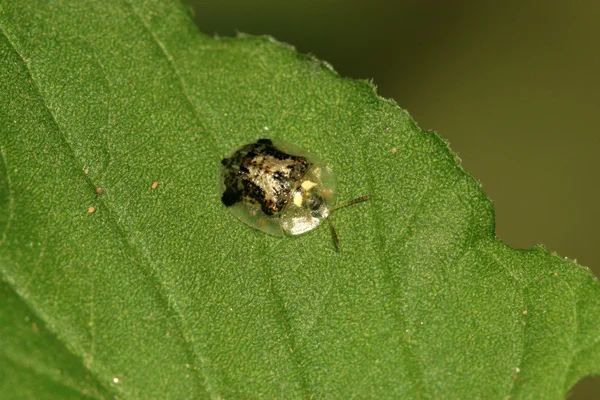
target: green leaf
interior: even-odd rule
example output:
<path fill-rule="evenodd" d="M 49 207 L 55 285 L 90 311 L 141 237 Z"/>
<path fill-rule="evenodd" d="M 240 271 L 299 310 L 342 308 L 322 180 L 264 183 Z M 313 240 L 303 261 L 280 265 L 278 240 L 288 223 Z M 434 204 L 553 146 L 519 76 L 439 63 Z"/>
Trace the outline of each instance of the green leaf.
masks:
<path fill-rule="evenodd" d="M 537 247 L 527 251 L 510 249 L 495 238 L 493 207 L 476 181 L 463 170 L 445 142 L 435 133 L 422 131 L 404 110 L 376 95 L 372 84 L 341 78 L 325 64 L 265 37 L 210 38 L 199 33 L 181 4 L 168 1 L 0 1 L 0 392 L 11 398 L 520 398 L 561 398 L 583 376 L 600 373 L 600 286 L 588 270 Z M 274 238 L 240 224 L 220 203 L 216 187 L 219 160 L 236 147 L 262 136 L 284 139 L 314 152 L 331 164 L 339 179 L 340 200 L 373 193 L 373 200 L 337 212 L 334 220 L 344 248 L 336 252 L 327 227 L 294 238 Z"/>

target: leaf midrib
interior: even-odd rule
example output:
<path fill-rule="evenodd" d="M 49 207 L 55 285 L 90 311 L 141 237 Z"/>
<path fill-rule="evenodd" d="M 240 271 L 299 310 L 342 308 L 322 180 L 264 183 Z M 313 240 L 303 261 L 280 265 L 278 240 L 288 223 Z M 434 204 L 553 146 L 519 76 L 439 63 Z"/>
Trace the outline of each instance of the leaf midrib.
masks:
<path fill-rule="evenodd" d="M 108 214 L 107 219 L 113 226 L 123 241 L 125 248 L 129 249 L 132 260 L 147 279 L 156 282 L 161 289 L 157 295 L 165 305 L 165 309 L 173 311 L 176 320 L 188 353 L 192 355 L 193 359 L 198 360 L 204 379 L 200 376 L 197 368 L 193 368 L 194 374 L 201 385 L 213 397 L 217 395 L 211 387 L 207 374 L 204 368 L 204 358 L 196 349 L 190 337 L 190 331 L 185 321 L 174 296 L 167 296 L 168 288 L 164 281 L 160 279 L 151 257 L 141 250 L 137 250 L 133 243 L 129 238 L 125 230 L 114 216 L 113 211 L 108 202 L 102 196 L 98 196 L 98 203 L 103 205 Z M 40 99 L 57 130 L 65 151 L 76 166 L 76 170 L 80 171 L 91 191 L 95 191 L 96 186 L 90 176 L 83 173 L 84 169 L 76 156 L 73 148 L 67 139 L 42 93 L 39 83 L 31 69 L 30 61 L 25 63 L 26 57 L 20 53 L 14 42 L 6 32 L 5 28 L 0 23 L 0 33 L 5 37 L 12 48 L 25 65 L 34 87 Z M 17 289 L 11 283 L 11 279 L 3 279 L 35 313 L 44 321 L 48 324 L 51 319 L 34 305 L 24 299 Z M 73 354 L 81 363 L 95 378 L 97 382 L 108 390 L 112 392 L 113 388 L 107 386 L 94 370 L 86 367 L 82 355 Z M 52 332 L 68 350 L 66 338 L 56 332 Z M 152 271 L 148 274 L 140 261 L 141 256 L 151 267 Z M 185 96 L 190 102 L 189 97 Z"/>

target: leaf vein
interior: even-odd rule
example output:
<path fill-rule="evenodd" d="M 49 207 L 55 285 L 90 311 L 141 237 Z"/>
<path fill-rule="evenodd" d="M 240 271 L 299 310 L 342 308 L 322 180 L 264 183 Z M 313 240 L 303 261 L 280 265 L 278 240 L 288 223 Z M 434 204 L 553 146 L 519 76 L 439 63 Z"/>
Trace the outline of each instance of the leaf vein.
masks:
<path fill-rule="evenodd" d="M 524 291 L 526 286 L 521 285 L 521 281 L 511 272 L 509 267 L 504 264 L 495 254 L 484 247 L 482 250 L 486 253 L 491 256 L 493 260 L 505 270 L 510 278 L 515 282 L 515 286 L 519 291 L 522 307 L 522 308 L 527 309 L 527 303 Z M 527 333 L 529 324 L 521 324 L 521 332 L 520 349 L 518 353 L 518 359 L 516 367 L 521 368 L 521 364 L 524 356 L 527 340 Z M 510 382 L 510 385 L 507 391 L 507 398 L 513 398 L 518 388 L 516 384 L 518 380 L 513 377 Z"/>
<path fill-rule="evenodd" d="M 285 336 L 289 344 L 290 357 L 296 369 L 298 375 L 300 386 L 304 393 L 304 398 L 309 399 L 313 397 L 309 386 L 303 366 L 296 348 L 295 337 L 290 321 L 287 309 L 281 295 L 278 292 L 274 286 L 274 277 L 270 276 L 270 290 L 273 296 L 276 305 L 276 309 L 281 319 L 281 324 L 285 334 Z"/>
<path fill-rule="evenodd" d="M 6 173 L 6 177 L 7 181 L 9 206 L 8 207 L 9 214 L 5 225 L 3 229 L 2 236 L 0 240 L 0 246 L 4 245 L 6 242 L 8 234 L 11 228 L 14 217 L 15 206 L 14 199 L 14 194 L 5 151 L 4 147 L 0 143 L 0 154 Z"/>
<path fill-rule="evenodd" d="M 176 301 L 169 301 L 168 291 L 164 281 L 158 278 L 157 270 L 154 265 L 150 257 L 142 251 L 135 251 L 135 247 L 122 227 L 118 219 L 114 217 L 113 212 L 109 204 L 101 197 L 98 198 L 99 203 L 104 205 L 108 213 L 109 219 L 113 223 L 115 228 L 129 249 L 133 254 L 132 260 L 139 266 L 141 266 L 134 254 L 137 253 L 144 257 L 150 266 L 152 266 L 152 272 L 146 275 L 156 282 L 162 290 L 158 292 L 162 299 L 166 300 L 167 308 L 174 312 L 178 326 L 181 332 L 185 344 L 195 359 L 200 361 L 201 369 L 204 376 L 203 383 L 206 390 L 216 396 L 212 391 L 211 385 L 209 384 L 207 375 L 203 369 L 204 360 L 200 353 L 198 353 L 190 337 L 189 331 Z M 89 175 L 85 174 L 79 163 L 75 152 L 46 101 L 35 75 L 31 69 L 31 62 L 27 62 L 23 61 L 31 78 L 31 80 L 45 108 L 57 129 L 60 139 L 71 158 L 77 164 L 77 170 L 82 171 L 83 176 L 94 189 L 94 191 L 96 186 Z M 0 31 L 10 44 L 15 52 L 24 60 L 24 56 L 19 52 L 16 46 L 0 24 Z M 90 370 L 103 387 L 105 382 L 97 377 L 94 370 Z M 194 368 L 194 372 L 198 377 L 198 370 Z M 64 341 L 59 335 L 56 335 L 59 340 Z M 33 309 L 37 310 L 37 308 L 30 305 Z M 139 269 L 144 272 L 144 267 Z M 19 292 L 15 291 L 15 293 L 22 294 Z"/>
<path fill-rule="evenodd" d="M 49 371 L 45 370 L 42 368 L 37 368 L 29 363 L 23 362 L 21 358 L 10 355 L 8 352 L 3 351 L 0 355 L 10 362 L 19 367 L 27 370 L 38 376 L 44 377 L 55 383 L 59 384 L 80 394 L 85 398 L 106 399 L 102 395 L 94 391 L 94 393 L 85 392 L 81 387 L 76 386 L 64 379 L 58 379 L 63 375 L 59 373 L 53 374 Z"/>
<path fill-rule="evenodd" d="M 413 387 L 414 393 L 421 395 L 425 398 L 429 397 L 426 390 L 428 388 L 423 384 L 424 374 L 423 369 L 417 356 L 412 349 L 410 342 L 405 333 L 408 324 L 404 313 L 396 307 L 401 303 L 401 297 L 393 283 L 392 266 L 384 251 L 379 252 L 378 263 L 384 272 L 384 276 L 387 281 L 387 289 L 390 295 L 390 298 L 394 300 L 391 305 L 392 314 L 395 320 L 399 336 L 404 343 L 401 347 L 402 352 L 406 355 L 405 360 L 412 365 L 412 368 L 417 372 L 413 375 L 415 380 Z M 370 218 L 374 224 L 376 234 L 376 240 L 380 249 L 386 249 L 385 244 L 385 239 L 383 235 L 384 230 L 383 228 L 384 224 L 381 218 L 384 214 L 382 209 L 374 210 L 379 204 L 377 200 L 372 202 L 372 206 L 369 208 Z M 376 180 L 372 176 L 371 167 L 365 150 L 370 142 L 368 134 L 364 134 L 365 141 L 360 147 L 361 161 L 363 165 L 363 170 L 366 171 L 369 191 L 375 195 L 373 184 Z M 425 193 L 429 190 L 425 190 L 423 195 L 418 201 L 413 216 L 409 219 L 413 219 L 425 198 Z M 372 124 L 359 124 L 359 126 L 372 126 Z"/>
<path fill-rule="evenodd" d="M 190 106 L 195 118 L 202 129 L 211 139 L 211 143 L 215 149 L 216 148 L 217 142 L 216 138 L 210 131 L 205 128 L 196 106 L 190 96 L 186 83 L 175 62 L 174 58 L 167 49 L 164 43 L 152 30 L 145 19 L 143 18 L 130 0 L 125 0 L 125 3 L 129 5 L 134 15 L 141 23 L 150 36 L 160 49 L 171 67 L 175 73 L 175 75 L 182 89 L 182 91 L 186 100 Z"/>

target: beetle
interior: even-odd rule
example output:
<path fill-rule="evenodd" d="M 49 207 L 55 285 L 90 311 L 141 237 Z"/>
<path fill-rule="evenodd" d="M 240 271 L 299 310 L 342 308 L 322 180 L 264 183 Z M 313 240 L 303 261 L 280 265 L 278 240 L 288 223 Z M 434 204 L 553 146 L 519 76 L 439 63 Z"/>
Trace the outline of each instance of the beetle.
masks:
<path fill-rule="evenodd" d="M 312 154 L 294 145 L 280 141 L 263 138 L 238 148 L 228 157 L 221 160 L 220 173 L 220 183 L 221 201 L 238 219 L 252 227 L 275 236 L 298 235 L 312 230 L 324 220 L 328 222 L 336 247 L 340 248 L 339 238 L 330 218 L 333 212 L 343 207 L 370 199 L 372 195 L 365 195 L 335 206 L 337 191 L 336 181 L 331 167 Z"/>

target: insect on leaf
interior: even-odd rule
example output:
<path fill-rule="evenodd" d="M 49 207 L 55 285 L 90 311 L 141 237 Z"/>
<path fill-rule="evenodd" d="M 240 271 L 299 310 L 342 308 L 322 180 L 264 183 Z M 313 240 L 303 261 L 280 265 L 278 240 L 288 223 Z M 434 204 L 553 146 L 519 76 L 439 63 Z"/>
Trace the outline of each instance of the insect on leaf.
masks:
<path fill-rule="evenodd" d="M 454 154 L 437 134 L 421 130 L 404 110 L 377 95 L 369 83 L 342 78 L 325 65 L 267 37 L 213 38 L 199 33 L 185 8 L 175 1 L 0 1 L 0 390 L 6 398 L 63 398 L 126 399 L 175 398 L 562 398 L 581 377 L 600 373 L 600 289 L 589 270 L 540 248 L 516 251 L 495 239 L 493 206 L 476 180 L 462 169 Z M 326 227 L 293 237 L 275 237 L 243 225 L 224 206 L 216 186 L 222 159 L 239 147 L 265 137 L 265 127 L 270 135 L 314 152 L 336 172 L 339 202 L 370 194 L 370 200 L 334 213 L 333 219 L 344 249 L 337 252 Z"/>

